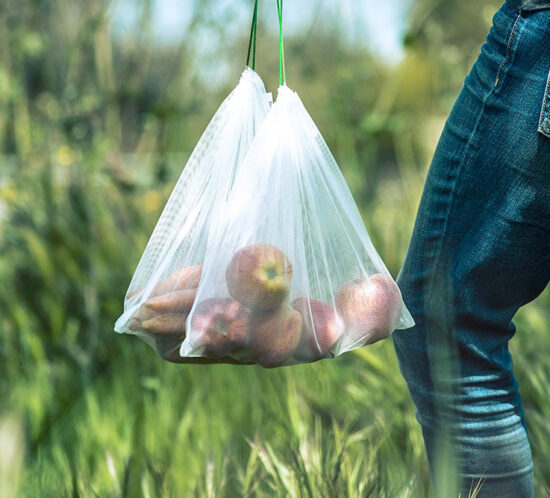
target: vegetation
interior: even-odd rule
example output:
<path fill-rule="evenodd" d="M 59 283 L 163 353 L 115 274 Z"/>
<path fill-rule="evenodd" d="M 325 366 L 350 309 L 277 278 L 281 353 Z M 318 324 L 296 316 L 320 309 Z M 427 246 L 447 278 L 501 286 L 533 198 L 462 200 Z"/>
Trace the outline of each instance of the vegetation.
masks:
<path fill-rule="evenodd" d="M 164 203 L 199 135 L 242 69 L 247 40 L 230 30 L 233 10 L 219 14 L 210 1 L 192 2 L 191 22 L 181 44 L 160 46 L 151 40 L 151 1 L 136 2 L 139 28 L 134 34 L 115 35 L 110 27 L 111 6 L 104 0 L 82 1 L 3 0 L 0 10 L 0 340 L 0 487 L 4 496 L 297 496 L 428 497 L 429 479 L 419 426 L 389 340 L 330 361 L 270 371 L 255 367 L 173 365 L 161 361 L 141 340 L 112 332 L 128 283 Z M 410 15 L 406 57 L 396 66 L 385 64 L 363 47 L 345 42 L 341 28 L 319 20 L 287 40 L 288 82 L 300 93 L 339 162 L 357 200 L 372 239 L 395 276 L 405 255 L 425 174 L 443 122 L 484 37 L 497 4 L 493 1 L 481 9 L 476 1 L 447 2 L 418 0 Z M 550 296 L 548 292 L 519 313 L 513 348 L 534 452 L 538 497 L 549 493 L 550 475 L 544 471 L 550 458 L 550 399 L 547 386 L 550 376 Z M 271 90 L 277 79 L 275 33 L 262 24 L 258 44 L 267 56 L 259 58 L 258 69 Z M 218 43 L 197 55 L 204 28 L 217 34 Z"/>

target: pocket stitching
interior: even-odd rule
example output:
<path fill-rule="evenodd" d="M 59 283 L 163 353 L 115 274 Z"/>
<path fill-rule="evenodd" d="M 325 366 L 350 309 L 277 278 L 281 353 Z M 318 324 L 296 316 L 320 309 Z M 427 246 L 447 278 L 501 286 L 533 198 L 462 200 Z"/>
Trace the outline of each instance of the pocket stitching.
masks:
<path fill-rule="evenodd" d="M 505 66 L 509 63 L 512 57 L 512 52 L 514 51 L 513 46 L 516 38 L 516 32 L 517 34 L 519 24 L 522 17 L 520 13 L 517 17 L 509 37 L 507 43 L 507 51 L 506 56 L 504 60 L 500 65 L 498 69 L 496 78 L 494 83 L 494 87 L 497 87 L 500 81 L 501 77 L 503 71 Z"/>

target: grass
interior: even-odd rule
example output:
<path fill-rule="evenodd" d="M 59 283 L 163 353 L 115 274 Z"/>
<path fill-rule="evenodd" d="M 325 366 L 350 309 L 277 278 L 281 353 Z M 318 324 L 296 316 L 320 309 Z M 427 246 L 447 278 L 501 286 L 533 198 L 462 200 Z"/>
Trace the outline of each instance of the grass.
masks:
<path fill-rule="evenodd" d="M 396 366 L 391 349 L 386 345 L 330 362 L 273 371 L 226 366 L 202 367 L 165 365 L 150 358 L 151 354 L 145 345 L 134 342 L 111 369 L 92 381 L 51 426 L 47 437 L 41 441 L 22 477 L 22 494 L 33 497 L 39 489 L 41 496 L 76 493 L 83 496 L 137 496 L 139 491 L 146 496 L 364 496 L 371 492 L 376 496 L 409 496 L 404 491 L 427 485 L 420 436 L 403 383 L 395 371 Z M 150 362 L 149 368 L 136 367 Z M 412 475 L 409 469 L 418 468 Z M 39 393 L 25 393 L 34 397 Z"/>
<path fill-rule="evenodd" d="M 140 7 L 138 37 L 112 40 L 106 3 L 37 0 L 28 4 L 6 0 L 7 9 L 0 9 L 0 363 L 0 493 L 4 497 L 339 497 L 430 497 L 429 475 L 419 426 L 390 341 L 317 363 L 267 371 L 257 367 L 174 365 L 163 362 L 140 340 L 112 332 L 133 270 L 189 151 L 233 80 L 208 87 L 192 55 L 194 46 L 185 40 L 176 48 L 156 47 L 149 41 L 150 1 Z M 427 124 L 439 130 L 477 45 L 488 28 L 473 0 L 459 3 L 465 23 L 454 22 L 457 5 L 449 2 L 432 9 L 417 1 L 422 20 L 405 61 L 394 73 L 376 62 L 366 49 L 345 44 L 341 33 L 321 26 L 288 41 L 288 72 L 333 150 L 355 195 L 375 246 L 395 277 L 404 257 L 426 169 L 436 137 Z M 550 395 L 550 291 L 517 315 L 518 335 L 511 342 L 534 454 L 537 496 L 550 496 Z M 188 38 L 196 44 L 205 25 L 220 33 L 220 46 L 206 57 L 212 66 L 240 67 L 235 55 L 245 41 L 231 39 L 225 29 L 233 25 L 208 2 L 196 2 Z M 449 42 L 440 26 L 447 15 L 454 20 Z M 262 67 L 276 76 L 276 53 Z M 262 46 L 277 46 L 267 33 Z M 446 476 L 452 488 L 452 467 Z M 426 11 L 436 17 L 425 22 Z"/>
<path fill-rule="evenodd" d="M 428 496 L 428 477 L 419 428 L 389 341 L 334 360 L 271 371 L 254 367 L 169 365 L 156 360 L 146 346 L 131 338 L 120 337 L 126 344 L 122 355 L 97 377 L 82 384 L 82 391 L 52 423 L 47 435 L 25 459 L 17 455 L 18 469 L 8 479 L 21 472 L 19 496 L 270 496 L 315 497 L 350 496 L 403 497 Z M 524 330 L 514 347 L 535 458 L 539 496 L 547 489 L 548 425 L 550 406 L 545 381 L 550 373 L 549 350 L 543 331 L 526 326 L 545 312 L 534 305 L 519 318 Z M 55 393 L 44 395 L 43 383 L 53 372 L 38 372 L 27 386 L 19 385 L 20 396 L 27 400 L 27 409 L 40 410 Z M 24 451 L 24 441 L 18 440 L 17 451 Z M 16 439 L 22 437 L 19 431 L 9 433 Z M 536 354 L 536 362 L 526 360 Z"/>
<path fill-rule="evenodd" d="M 102 310 L 97 322 L 80 329 L 68 309 L 55 306 L 54 296 L 45 296 L 47 329 L 37 327 L 45 318 L 29 314 L 34 292 L 19 290 L 21 299 L 11 301 L 4 354 L 12 374 L 2 388 L 6 400 L 0 422 L 0 440 L 5 451 L 0 456 L 0 475 L 11 496 L 145 496 L 188 496 L 213 497 L 254 496 L 331 497 L 335 496 L 422 497 L 430 495 L 429 478 L 419 426 L 390 341 L 319 363 L 272 370 L 255 367 L 174 365 L 161 362 L 146 345 L 134 337 L 116 335 L 111 329 L 119 307 L 102 296 L 112 280 L 111 272 L 101 272 L 105 260 L 120 252 L 108 224 L 101 242 L 88 247 L 88 253 L 100 259 L 96 270 L 86 270 L 96 275 L 96 306 Z M 517 320 L 519 331 L 513 345 L 535 458 L 538 492 L 541 497 L 550 484 L 545 469 L 550 453 L 550 402 L 546 383 L 550 377 L 550 342 L 547 335 L 549 293 L 522 310 Z M 408 199 L 397 193 L 405 187 L 401 180 L 391 180 L 375 202 L 378 208 L 364 212 L 367 225 L 381 253 L 389 255 L 394 275 L 400 257 L 395 234 L 387 225 L 410 230 Z M 63 264 L 65 255 L 45 245 L 41 237 L 20 227 L 23 246 L 36 262 L 45 289 L 86 278 Z M 102 220 L 104 206 L 98 202 L 88 215 Z M 117 260 L 130 277 L 131 263 L 123 265 L 123 252 Z M 408 187 L 420 191 L 421 174 Z M 64 245 L 78 244 L 71 237 Z"/>

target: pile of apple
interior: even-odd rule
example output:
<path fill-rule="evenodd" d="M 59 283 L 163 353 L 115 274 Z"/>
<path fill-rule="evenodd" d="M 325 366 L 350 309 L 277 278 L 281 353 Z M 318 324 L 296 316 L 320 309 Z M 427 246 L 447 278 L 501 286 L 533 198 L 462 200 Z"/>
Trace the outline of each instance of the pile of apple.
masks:
<path fill-rule="evenodd" d="M 246 358 L 265 367 L 276 367 L 291 361 L 314 361 L 331 355 L 345 333 L 350 344 L 366 337 L 369 344 L 387 337 L 395 326 L 401 311 L 402 304 L 399 290 L 391 278 L 380 274 L 347 282 L 334 295 L 334 307 L 325 302 L 307 297 L 300 297 L 289 303 L 293 269 L 290 261 L 281 250 L 271 244 L 259 243 L 239 249 L 232 257 L 225 274 L 229 297 L 206 299 L 195 306 L 190 326 L 195 337 L 194 341 L 205 357 L 213 359 Z M 131 329 L 153 335 L 159 354 L 172 361 L 178 361 L 179 346 L 185 338 L 186 320 L 194 302 L 203 266 L 198 265 L 179 270 L 156 285 L 150 297 L 134 316 Z"/>

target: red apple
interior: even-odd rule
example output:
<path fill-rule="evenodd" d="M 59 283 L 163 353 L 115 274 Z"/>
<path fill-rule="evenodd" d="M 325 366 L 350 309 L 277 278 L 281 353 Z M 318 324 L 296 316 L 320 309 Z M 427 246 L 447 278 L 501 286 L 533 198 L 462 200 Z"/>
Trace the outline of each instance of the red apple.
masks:
<path fill-rule="evenodd" d="M 276 308 L 284 302 L 289 293 L 292 276 L 292 265 L 283 252 L 271 244 L 260 243 L 245 247 L 236 252 L 229 264 L 226 273 L 227 284 L 230 295 L 246 307 L 254 311 L 261 311 Z"/>
<path fill-rule="evenodd" d="M 354 280 L 343 285 L 338 291 L 335 297 L 336 309 L 346 324 L 346 333 L 354 340 L 366 338 L 366 343 L 373 343 L 389 336 L 397 324 L 402 308 L 402 301 L 399 289 L 391 278 L 382 274 L 375 274 L 368 278 Z"/>
<path fill-rule="evenodd" d="M 293 308 L 301 314 L 303 325 L 302 337 L 299 346 L 294 354 L 295 358 L 302 360 L 315 360 L 325 357 L 335 345 L 342 335 L 344 330 L 344 326 L 342 321 L 332 306 L 326 302 L 304 297 L 295 300 L 292 304 Z"/>
<path fill-rule="evenodd" d="M 301 315 L 287 304 L 285 304 L 280 307 L 273 310 L 266 311 L 253 314 L 250 319 L 250 348 L 253 359 L 262 366 L 269 368 L 279 366 L 292 356 L 300 341 L 302 330 L 302 320 Z"/>
<path fill-rule="evenodd" d="M 222 357 L 245 347 L 248 339 L 248 312 L 242 305 L 233 299 L 225 298 L 211 298 L 199 303 L 196 307 L 191 320 L 191 330 L 200 337 L 200 342 L 204 347 L 204 355 L 209 357 L 216 358 Z"/>

